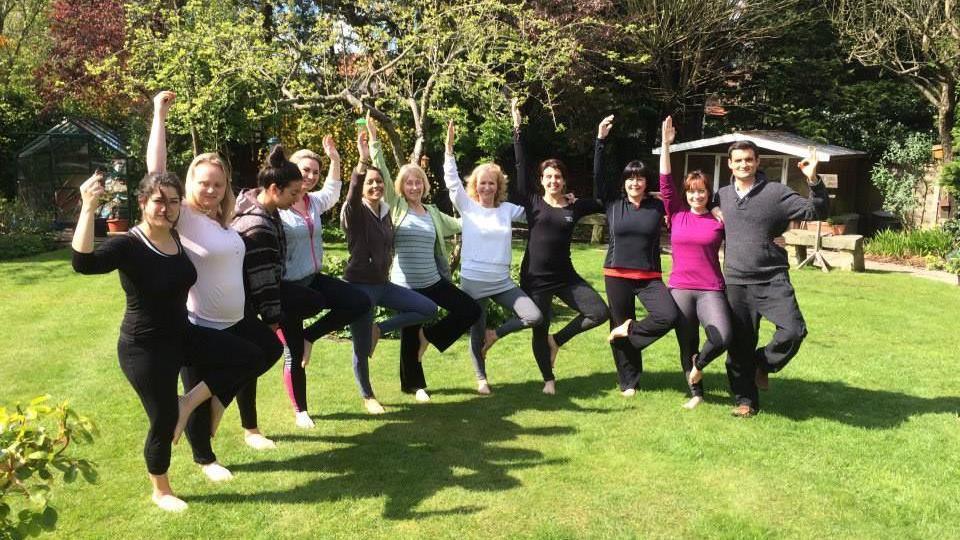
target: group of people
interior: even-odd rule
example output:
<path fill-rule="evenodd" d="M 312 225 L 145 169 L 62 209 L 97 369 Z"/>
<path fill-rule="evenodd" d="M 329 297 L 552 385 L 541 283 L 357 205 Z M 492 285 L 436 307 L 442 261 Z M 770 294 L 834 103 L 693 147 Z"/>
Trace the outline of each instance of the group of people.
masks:
<path fill-rule="evenodd" d="M 640 382 L 643 349 L 675 327 L 692 409 L 703 400 L 701 380 L 705 366 L 725 351 L 736 416 L 752 416 L 759 408 L 758 390 L 795 355 L 807 331 L 788 278 L 786 253 L 772 242 L 791 221 L 823 214 L 828 196 L 816 175 L 816 153 L 799 163 L 812 188 L 807 199 L 758 172 L 758 149 L 749 142 L 734 143 L 728 154 L 734 182 L 711 197 L 711 180 L 699 170 L 687 174 L 679 194 L 672 181 L 669 150 L 675 134 L 670 117 L 663 122 L 658 194 L 653 191 L 653 173 L 642 161 L 630 161 L 619 177 L 604 178 L 605 142 L 614 124 L 612 115 L 600 122 L 595 148 L 593 198 L 576 198 L 567 191 L 568 172 L 562 160 L 548 159 L 538 166 L 540 190 L 529 181 L 518 102 L 512 102 L 517 195 L 509 202 L 508 177 L 496 163 L 482 163 L 462 182 L 454 155 L 455 125 L 448 124 L 443 174 L 458 219 L 425 202 L 431 187 L 425 171 L 415 164 L 403 165 L 392 180 L 375 122 L 368 118 L 356 139 L 360 161 L 352 170 L 339 218 L 350 254 L 342 279 L 322 273 L 322 215 L 338 203 L 342 189 L 340 156 L 331 136 L 323 139 L 323 151 L 331 165 L 319 191 L 322 156 L 306 149 L 287 157 L 282 146 L 274 146 L 257 176 L 257 187 L 234 195 L 228 163 L 215 153 L 198 154 L 189 166 L 183 185 L 166 167 L 165 122 L 175 94 L 157 94 L 147 153 L 147 173 L 137 190 L 142 219 L 132 231 L 94 246 L 93 220 L 104 177 L 97 172 L 80 187 L 82 206 L 72 245 L 74 269 L 89 274 L 117 271 L 128 302 L 117 347 L 121 369 L 137 393 L 150 421 L 144 451 L 155 504 L 167 511 L 182 511 L 187 504 L 173 494 L 167 475 L 172 447 L 185 432 L 197 463 L 212 481 L 228 480 L 232 473 L 218 462 L 210 442 L 225 408 L 236 397 L 246 444 L 258 450 L 276 446 L 257 429 L 257 379 L 283 357 L 283 379 L 299 428 L 314 427 L 308 411 L 306 374 L 315 340 L 349 325 L 352 341 L 354 374 L 365 409 L 373 415 L 385 412 L 371 386 L 368 363 L 382 334 L 400 330 L 400 388 L 422 402 L 430 400 L 421 359 L 430 345 L 443 352 L 468 331 L 478 394 L 491 394 L 485 359 L 496 342 L 510 333 L 531 327 L 533 355 L 548 395 L 556 392 L 554 369 L 559 349 L 577 335 L 610 320 L 609 340 L 623 396 L 634 396 Z M 610 241 L 603 267 L 607 302 L 578 274 L 571 261 L 570 245 L 577 220 L 594 213 L 606 213 Z M 529 233 L 518 285 L 511 276 L 513 222 L 525 222 Z M 669 226 L 674 261 L 668 285 L 662 282 L 659 235 Z M 445 238 L 461 233 L 460 286 L 453 282 Z M 550 332 L 554 296 L 577 313 L 557 333 Z M 486 300 L 496 302 L 512 315 L 496 328 L 487 328 Z M 770 343 L 757 349 L 759 318 L 765 317 L 778 327 Z M 391 310 L 388 319 L 374 321 L 377 305 Z M 635 298 L 646 308 L 647 316 L 635 321 Z M 724 273 L 718 252 L 725 239 Z M 700 326 L 708 339 L 699 345 Z M 186 394 L 178 396 L 178 376 Z"/>

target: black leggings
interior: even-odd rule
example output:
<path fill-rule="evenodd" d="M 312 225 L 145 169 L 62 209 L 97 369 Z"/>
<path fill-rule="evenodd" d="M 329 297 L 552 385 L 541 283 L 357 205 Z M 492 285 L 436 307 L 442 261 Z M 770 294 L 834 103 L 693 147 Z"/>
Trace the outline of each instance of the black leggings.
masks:
<path fill-rule="evenodd" d="M 646 317 L 631 324 L 628 339 L 616 339 L 611 343 L 611 347 L 619 381 L 619 386 L 622 391 L 637 388 L 642 370 L 642 349 L 654 342 L 672 329 L 677 321 L 679 312 L 666 287 L 660 279 L 633 279 L 605 276 L 606 291 L 611 313 L 610 328 L 618 326 L 628 319 L 635 319 L 636 315 L 635 299 L 639 299 L 647 312 Z"/>
<path fill-rule="evenodd" d="M 281 281 L 280 294 L 285 319 L 281 324 L 288 348 L 284 351 L 284 381 L 295 412 L 307 411 L 306 372 L 302 365 L 304 338 L 312 343 L 324 335 L 342 328 L 367 313 L 371 306 L 369 299 L 362 291 L 342 280 L 318 273 L 309 278 L 296 282 Z M 303 321 L 314 316 L 324 309 L 329 309 L 327 313 L 304 329 Z"/>
<path fill-rule="evenodd" d="M 556 345 L 560 347 L 580 333 L 593 328 L 608 320 L 609 312 L 600 295 L 584 281 L 578 281 L 561 288 L 540 292 L 528 293 L 543 315 L 541 322 L 533 327 L 532 347 L 534 356 L 544 381 L 551 381 L 555 379 L 551 365 L 548 341 L 549 329 L 552 316 L 552 300 L 555 295 L 578 314 L 558 332 L 553 335 Z"/>
<path fill-rule="evenodd" d="M 702 370 L 729 347 L 732 337 L 732 332 L 729 308 L 724 291 L 693 290 L 687 289 L 671 289 L 670 292 L 680 312 L 676 333 L 680 354 L 681 365 L 686 381 L 693 366 L 692 357 L 697 354 L 696 367 Z M 703 396 L 702 381 L 688 386 L 692 396 Z M 699 349 L 699 329 L 702 324 L 707 338 L 702 349 Z"/>
<path fill-rule="evenodd" d="M 144 444 L 144 455 L 148 471 L 151 475 L 164 475 L 169 468 L 173 433 L 178 419 L 177 376 L 182 366 L 188 365 L 197 369 L 200 379 L 225 406 L 229 404 L 240 387 L 256 376 L 259 367 L 258 360 L 246 342 L 228 333 L 189 325 L 181 336 L 143 340 L 135 340 L 121 336 L 118 345 L 119 364 L 124 374 L 137 393 L 148 418 L 150 427 Z"/>
<path fill-rule="evenodd" d="M 481 316 L 481 306 L 467 294 L 442 277 L 439 282 L 428 287 L 413 290 L 430 299 L 447 312 L 445 316 L 434 324 L 422 329 L 427 341 L 443 352 L 468 330 Z M 401 391 L 409 393 L 427 387 L 422 365 L 417 358 L 419 347 L 419 333 L 421 325 L 405 326 L 401 331 L 400 370 Z"/>
<path fill-rule="evenodd" d="M 236 399 L 243 429 L 255 429 L 258 425 L 256 402 L 257 386 L 257 378 L 272 367 L 282 354 L 283 347 L 273 331 L 256 317 L 252 312 L 248 311 L 243 320 L 232 326 L 220 331 L 226 332 L 246 342 L 246 346 L 258 360 L 257 375 L 237 392 Z M 185 433 L 191 445 L 195 462 L 202 465 L 213 463 L 217 460 L 211 444 L 210 406 L 208 401 L 197 407 L 189 419 Z M 201 381 L 197 368 L 192 366 L 181 369 L 181 376 L 185 390 L 191 389 Z"/>

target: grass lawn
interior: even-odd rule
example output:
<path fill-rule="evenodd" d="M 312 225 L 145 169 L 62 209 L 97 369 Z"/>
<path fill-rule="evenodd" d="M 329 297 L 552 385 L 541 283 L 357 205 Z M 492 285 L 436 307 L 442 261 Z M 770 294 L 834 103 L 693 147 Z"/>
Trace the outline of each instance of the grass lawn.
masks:
<path fill-rule="evenodd" d="M 647 349 L 642 391 L 630 400 L 619 395 L 604 327 L 577 337 L 561 351 L 558 362 L 558 396 L 544 396 L 525 331 L 498 342 L 487 363 L 494 395 L 478 397 L 464 338 L 443 355 L 431 350 L 424 359 L 433 402 L 421 405 L 399 391 L 396 339 L 381 342 L 371 366 L 373 385 L 389 413 L 378 418 L 363 413 L 352 375 L 349 343 L 323 340 L 316 344 L 307 387 L 316 430 L 296 430 L 278 365 L 260 381 L 260 428 L 278 441 L 278 450 L 258 453 L 244 446 L 236 410 L 231 407 L 214 442 L 221 462 L 235 473 L 234 481 L 213 485 L 198 472 L 185 441 L 175 448 L 170 473 L 176 492 L 191 505 L 186 514 L 167 515 L 152 506 L 141 452 L 147 417 L 116 363 L 116 339 L 124 302 L 116 275 L 85 277 L 73 274 L 65 250 L 0 266 L 0 404 L 49 393 L 97 421 L 102 434 L 95 444 L 73 449 L 98 463 L 101 481 L 95 486 L 79 483 L 63 486 L 53 498 L 61 516 L 55 536 L 67 538 L 402 538 L 497 537 L 526 538 L 813 538 L 836 537 L 952 538 L 960 531 L 960 396 L 953 361 L 960 346 L 960 288 L 904 276 L 799 270 L 791 273 L 810 333 L 800 353 L 783 373 L 771 377 L 771 390 L 762 396 L 763 413 L 751 420 L 733 419 L 722 358 L 706 369 L 707 402 L 694 412 L 680 409 L 686 397 L 673 333 Z M 580 245 L 574 249 L 575 265 L 601 291 L 602 249 Z"/>

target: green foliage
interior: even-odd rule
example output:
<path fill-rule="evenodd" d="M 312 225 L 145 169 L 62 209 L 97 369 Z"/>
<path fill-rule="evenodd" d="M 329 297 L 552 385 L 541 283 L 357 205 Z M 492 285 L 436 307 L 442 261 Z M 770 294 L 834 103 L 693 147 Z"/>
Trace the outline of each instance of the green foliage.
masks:
<path fill-rule="evenodd" d="M 35 210 L 18 200 L 11 201 L 0 198 L 0 260 L 6 260 L 19 258 L 55 249 L 56 243 L 52 230 L 53 216 L 50 212 Z"/>
<path fill-rule="evenodd" d="M 952 237 L 955 246 L 960 247 L 960 218 L 954 218 L 945 221 L 941 224 L 940 228 Z"/>
<path fill-rule="evenodd" d="M 866 243 L 865 252 L 871 254 L 897 258 L 922 257 L 930 255 L 938 257 L 945 257 L 954 247 L 954 239 L 952 234 L 941 229 L 895 231 L 887 229 L 878 233 Z"/>
<path fill-rule="evenodd" d="M 15 539 L 38 535 L 43 531 L 54 531 L 58 517 L 57 511 L 50 504 L 56 473 L 60 473 L 65 484 L 73 482 L 80 476 L 88 483 L 96 483 L 97 473 L 92 462 L 74 457 L 66 451 L 71 442 L 92 443 L 97 431 L 91 420 L 78 414 L 64 401 L 55 406 L 47 404 L 51 396 L 39 396 L 25 405 L 17 403 L 10 408 L 0 406 L 0 539 Z"/>
<path fill-rule="evenodd" d="M 923 182 L 927 167 L 931 160 L 930 150 L 933 139 L 928 135 L 914 132 L 903 141 L 894 141 L 871 171 L 871 180 L 883 196 L 883 208 L 897 215 L 906 227 L 911 225 L 910 215 L 917 204 L 917 191 Z"/>
<path fill-rule="evenodd" d="M 928 256 L 925 258 L 926 264 L 928 269 L 938 270 L 960 275 L 960 251 L 955 251 L 944 257 Z"/>
<path fill-rule="evenodd" d="M 954 160 L 943 165 L 940 174 L 939 181 L 940 185 L 946 189 L 949 193 L 955 197 L 960 197 L 960 159 L 954 159 Z"/>

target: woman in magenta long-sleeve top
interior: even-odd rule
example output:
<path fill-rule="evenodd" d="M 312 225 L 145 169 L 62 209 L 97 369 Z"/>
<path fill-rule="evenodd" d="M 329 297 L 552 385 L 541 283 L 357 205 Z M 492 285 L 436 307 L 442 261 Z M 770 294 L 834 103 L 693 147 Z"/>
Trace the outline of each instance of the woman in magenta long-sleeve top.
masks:
<path fill-rule="evenodd" d="M 670 227 L 672 254 L 672 270 L 668 283 L 669 290 L 681 313 L 676 329 L 682 368 L 687 378 L 692 398 L 683 406 L 691 410 L 703 401 L 702 371 L 710 362 L 724 352 L 729 345 L 732 333 L 729 310 L 724 291 L 724 284 L 719 258 L 719 250 L 724 237 L 724 224 L 714 217 L 707 207 L 711 194 L 709 177 L 699 170 L 688 173 L 683 183 L 683 195 L 677 193 L 672 180 L 669 148 L 675 136 L 672 120 L 669 116 L 662 124 L 662 150 L 660 160 L 660 179 L 661 197 L 667 210 Z M 707 339 L 701 349 L 699 345 L 699 325 L 704 327 Z"/>

